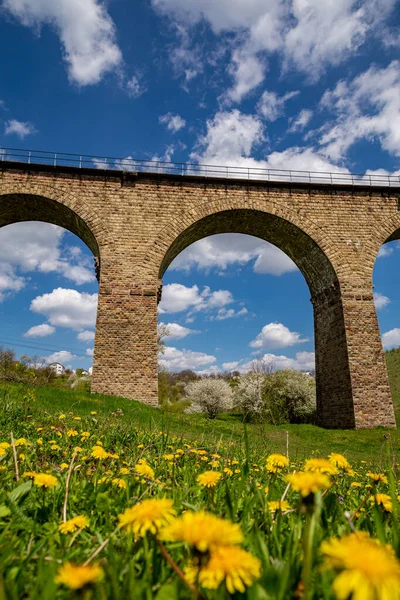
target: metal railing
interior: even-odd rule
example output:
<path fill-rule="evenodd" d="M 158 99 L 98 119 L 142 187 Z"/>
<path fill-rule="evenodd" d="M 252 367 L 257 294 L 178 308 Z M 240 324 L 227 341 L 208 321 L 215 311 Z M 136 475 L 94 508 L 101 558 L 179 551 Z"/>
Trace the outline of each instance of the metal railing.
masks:
<path fill-rule="evenodd" d="M 366 174 L 353 174 L 346 171 L 326 172 L 314 172 L 298 170 L 288 170 L 240 166 L 223 166 L 215 164 L 208 164 L 173 162 L 158 160 L 140 160 L 129 157 L 123 158 L 95 156 L 9 148 L 0 148 L 0 162 L 5 161 L 52 166 L 65 166 L 79 168 L 94 168 L 111 171 L 134 172 L 144 172 L 164 174 L 190 175 L 194 176 L 261 181 L 270 181 L 294 183 L 303 183 L 363 186 L 400 187 L 400 175 L 389 175 L 376 173 Z"/>

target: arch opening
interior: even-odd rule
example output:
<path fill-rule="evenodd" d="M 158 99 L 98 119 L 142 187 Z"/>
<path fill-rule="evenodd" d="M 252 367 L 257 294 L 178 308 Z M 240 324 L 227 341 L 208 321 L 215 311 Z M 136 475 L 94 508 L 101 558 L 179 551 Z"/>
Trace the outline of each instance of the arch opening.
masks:
<path fill-rule="evenodd" d="M 27 194 L 8 194 L 0 196 L 0 299 L 3 325 L 0 346 L 12 349 L 18 359 L 31 357 L 29 364 L 43 367 L 51 363 L 59 363 L 79 373 L 91 370 L 94 352 L 98 290 L 100 249 L 94 233 L 84 219 L 67 206 L 49 198 Z"/>
<path fill-rule="evenodd" d="M 352 395 L 344 319 L 340 288 L 334 267 L 328 257 L 315 240 L 291 221 L 271 213 L 250 209 L 231 209 L 210 214 L 194 222 L 177 234 L 162 258 L 159 273 L 160 280 L 169 266 L 182 251 L 195 242 L 212 235 L 223 233 L 240 233 L 250 235 L 269 242 L 281 250 L 295 263 L 306 280 L 311 296 L 314 314 L 315 363 L 317 394 L 317 415 L 319 423 L 326 427 L 355 427 L 355 419 Z"/>

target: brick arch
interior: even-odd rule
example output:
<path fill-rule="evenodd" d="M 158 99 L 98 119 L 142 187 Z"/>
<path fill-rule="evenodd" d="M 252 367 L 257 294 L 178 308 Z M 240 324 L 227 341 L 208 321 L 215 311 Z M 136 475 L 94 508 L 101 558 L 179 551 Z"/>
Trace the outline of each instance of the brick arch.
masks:
<path fill-rule="evenodd" d="M 157 276 L 161 279 L 172 260 L 185 248 L 202 238 L 219 233 L 244 233 L 258 237 L 276 245 L 293 260 L 305 277 L 312 294 L 316 294 L 337 281 L 338 277 L 328 255 L 334 247 L 328 235 L 312 222 L 301 215 L 284 207 L 279 207 L 276 202 L 272 202 L 267 206 L 263 203 L 231 202 L 204 203 L 195 210 L 191 210 L 173 219 L 147 247 L 145 257 L 146 265 L 153 269 L 157 269 Z"/>
<path fill-rule="evenodd" d="M 100 257 L 100 250 L 107 242 L 107 232 L 101 219 L 91 210 L 78 200 L 75 194 L 69 194 L 62 190 L 56 189 L 49 185 L 35 185 L 33 189 L 29 184 L 11 186 L 6 184 L 1 187 L 0 202 L 0 227 L 19 222 L 28 221 L 41 221 L 54 224 L 64 228 L 75 234 L 86 244 L 96 257 Z"/>

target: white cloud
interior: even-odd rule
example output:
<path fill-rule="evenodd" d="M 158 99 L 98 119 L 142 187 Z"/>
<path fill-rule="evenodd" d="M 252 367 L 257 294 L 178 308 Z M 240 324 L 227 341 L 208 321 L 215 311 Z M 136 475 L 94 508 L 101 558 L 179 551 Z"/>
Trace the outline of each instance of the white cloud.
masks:
<path fill-rule="evenodd" d="M 231 318 L 236 318 L 248 314 L 248 312 L 247 308 L 243 307 L 243 308 L 237 311 L 233 308 L 229 309 L 223 308 L 219 309 L 217 314 L 215 317 L 211 317 L 210 320 L 225 320 Z"/>
<path fill-rule="evenodd" d="M 67 327 L 78 331 L 95 326 L 96 319 L 98 294 L 81 293 L 72 289 L 56 288 L 51 293 L 47 293 L 32 300 L 30 310 L 36 313 L 44 315 L 53 326 Z"/>
<path fill-rule="evenodd" d="M 177 323 L 167 323 L 165 325 L 169 334 L 166 337 L 166 341 L 174 339 L 182 339 L 186 337 L 191 334 L 200 333 L 198 331 L 182 326 Z M 163 325 L 161 322 L 160 325 Z"/>
<path fill-rule="evenodd" d="M 68 351 L 62 350 L 53 353 L 45 357 L 43 357 L 46 363 L 49 364 L 56 362 L 63 364 L 67 363 L 69 361 L 74 361 L 81 358 L 79 356 L 75 355 Z"/>
<path fill-rule="evenodd" d="M 283 115 L 285 102 L 294 97 L 298 95 L 301 92 L 295 91 L 289 92 L 282 96 L 278 96 L 275 92 L 266 90 L 263 93 L 257 105 L 257 109 L 260 114 L 268 121 L 272 122 L 276 120 Z"/>
<path fill-rule="evenodd" d="M 395 328 L 386 332 L 382 335 L 382 341 L 383 347 L 385 350 L 400 346 L 400 328 Z"/>
<path fill-rule="evenodd" d="M 233 167 L 246 167 L 245 171 L 233 168 L 229 170 L 230 177 L 247 177 L 247 168 L 270 169 L 270 179 L 281 179 L 283 174 L 272 172 L 281 170 L 312 171 L 322 171 L 328 173 L 349 173 L 348 169 L 340 167 L 330 161 L 322 151 L 318 151 L 311 147 L 302 147 L 294 146 L 280 152 L 273 152 L 266 156 L 264 160 L 258 160 L 252 157 L 256 149 L 265 139 L 265 129 L 260 117 L 253 115 L 245 115 L 235 109 L 229 112 L 224 111 L 216 113 L 213 118 L 208 120 L 206 124 L 206 133 L 199 136 L 193 152 L 191 154 L 191 159 L 204 164 L 215 166 L 213 174 L 225 177 L 228 173 L 225 168 L 218 169 L 218 165 L 227 165 Z"/>
<path fill-rule="evenodd" d="M 222 367 L 227 371 L 229 371 L 236 370 L 238 366 L 240 361 L 231 361 L 233 362 L 228 362 L 222 363 Z"/>
<path fill-rule="evenodd" d="M 93 357 L 94 353 L 94 349 L 93 347 L 91 348 L 87 348 L 86 351 L 86 355 L 92 357 Z"/>
<path fill-rule="evenodd" d="M 85 330 L 78 333 L 77 338 L 79 341 L 83 342 L 87 342 L 94 341 L 95 337 L 95 332 L 90 330 Z"/>
<path fill-rule="evenodd" d="M 259 117 L 252 115 L 245 115 L 235 109 L 229 112 L 224 111 L 216 113 L 212 120 L 207 120 L 207 130 L 205 135 L 199 137 L 195 150 L 191 155 L 191 159 L 197 160 L 208 164 L 242 164 L 245 166 L 256 166 L 259 164 L 254 159 L 250 158 L 253 149 L 264 140 L 264 130 L 263 125 Z"/>
<path fill-rule="evenodd" d="M 376 310 L 379 310 L 386 307 L 391 301 L 388 297 L 378 292 L 374 292 L 373 294 Z"/>
<path fill-rule="evenodd" d="M 167 129 L 175 133 L 184 128 L 187 122 L 179 115 L 173 115 L 170 111 L 168 113 L 159 117 L 159 122 L 166 125 Z"/>
<path fill-rule="evenodd" d="M 260 60 L 256 55 L 242 50 L 235 50 L 232 55 L 232 62 L 228 70 L 229 74 L 234 78 L 234 85 L 226 94 L 227 98 L 234 102 L 240 102 L 248 93 L 261 84 L 264 79 L 266 70 L 265 61 Z"/>
<path fill-rule="evenodd" d="M 396 156 L 400 156 L 400 61 L 394 61 L 384 69 L 373 65 L 366 71 L 358 75 L 351 81 L 341 80 L 333 90 L 328 90 L 324 95 L 321 101 L 321 108 L 326 108 L 336 113 L 336 120 L 327 124 L 323 129 L 320 141 L 324 154 L 334 160 L 338 160 L 344 157 L 351 146 L 362 139 L 379 141 L 383 149 Z"/>
<path fill-rule="evenodd" d="M 302 109 L 296 118 L 291 120 L 291 124 L 288 130 L 290 132 L 294 132 L 303 130 L 308 124 L 312 118 L 313 114 L 313 111 L 309 109 Z"/>
<path fill-rule="evenodd" d="M 9 295 L 17 292 L 24 288 L 26 282 L 24 278 L 17 275 L 14 271 L 11 266 L 0 262 L 0 303 Z"/>
<path fill-rule="evenodd" d="M 36 133 L 36 129 L 31 123 L 27 122 L 23 122 L 13 119 L 5 122 L 5 135 L 15 135 L 22 139 L 29 135 L 32 135 Z"/>
<path fill-rule="evenodd" d="M 184 311 L 190 309 L 195 312 L 203 310 L 210 310 L 222 307 L 233 302 L 232 294 L 227 290 L 219 290 L 212 292 L 206 285 L 201 292 L 196 284 L 190 288 L 180 284 L 173 283 L 163 286 L 161 303 L 159 305 L 159 313 L 175 313 Z"/>
<path fill-rule="evenodd" d="M 220 40 L 221 44 L 226 44 L 226 33 L 231 34 L 229 40 L 233 48 L 230 70 L 235 80 L 233 88 L 228 93 L 232 99 L 239 101 L 256 86 L 260 84 L 265 73 L 265 58 L 278 51 L 285 70 L 293 68 L 305 72 L 309 79 L 317 79 L 330 65 L 338 65 L 357 53 L 364 42 L 379 34 L 380 39 L 385 39 L 381 26 L 396 4 L 395 0 L 365 0 L 361 3 L 357 0 L 267 0 L 236 1 L 226 0 L 152 0 L 153 7 L 171 19 L 181 28 L 191 26 L 206 21 Z"/>
<path fill-rule="evenodd" d="M 65 230 L 52 224 L 37 222 L 20 222 L 0 228 L 0 272 L 6 273 L 21 284 L 25 282 L 24 278 L 18 276 L 16 270 L 25 273 L 37 271 L 43 273 L 49 273 L 54 272 L 61 275 L 79 285 L 95 281 L 94 269 L 89 259 L 70 249 L 75 246 L 61 247 L 62 240 Z"/>
<path fill-rule="evenodd" d="M 384 245 L 382 245 L 379 250 L 377 256 L 377 258 L 381 258 L 389 256 L 393 253 L 393 247 L 390 246 L 386 244 Z"/>
<path fill-rule="evenodd" d="M 297 267 L 291 259 L 277 247 L 256 237 L 240 234 L 217 234 L 195 242 L 180 253 L 171 264 L 169 270 L 182 270 L 187 272 L 194 268 L 208 272 L 213 269 L 217 269 L 222 272 L 232 265 L 244 265 L 254 260 L 254 272 L 261 274 L 282 275 L 280 274 L 296 271 Z"/>
<path fill-rule="evenodd" d="M 159 364 L 166 369 L 173 371 L 177 371 L 187 369 L 195 369 L 199 367 L 212 364 L 216 362 L 216 358 L 217 357 L 200 352 L 194 352 L 186 349 L 180 350 L 174 347 L 166 346 L 164 354 L 161 355 L 159 359 Z"/>
<path fill-rule="evenodd" d="M 134 75 L 127 81 L 126 85 L 126 89 L 130 97 L 134 98 L 138 98 L 140 96 L 145 92 L 146 92 L 146 87 L 142 83 L 140 77 L 136 75 Z"/>
<path fill-rule="evenodd" d="M 269 323 L 263 327 L 261 331 L 249 345 L 251 347 L 259 349 L 264 349 L 282 348 L 306 342 L 309 340 L 307 339 L 302 339 L 300 334 L 295 332 L 291 332 L 288 328 L 281 323 Z"/>
<path fill-rule="evenodd" d="M 62 45 L 64 58 L 68 66 L 69 77 L 71 81 L 80 85 L 97 84 L 107 72 L 114 72 L 122 64 L 122 56 L 116 41 L 116 28 L 102 0 L 3 0 L 2 7 L 6 9 L 25 26 L 33 27 L 38 31 L 42 25 L 50 25 L 57 31 Z"/>
<path fill-rule="evenodd" d="M 273 371 L 288 369 L 293 369 L 303 371 L 309 371 L 315 369 L 315 354 L 312 352 L 297 352 L 294 359 L 283 355 L 277 355 L 270 353 L 265 354 L 256 361 L 258 362 L 264 363 L 265 367 L 269 368 Z M 245 373 L 251 370 L 254 366 L 254 360 L 239 365 L 237 369 L 242 373 Z"/>
<path fill-rule="evenodd" d="M 53 326 L 44 323 L 39 325 L 31 327 L 29 330 L 24 333 L 24 337 L 46 337 L 53 334 L 56 330 Z"/>

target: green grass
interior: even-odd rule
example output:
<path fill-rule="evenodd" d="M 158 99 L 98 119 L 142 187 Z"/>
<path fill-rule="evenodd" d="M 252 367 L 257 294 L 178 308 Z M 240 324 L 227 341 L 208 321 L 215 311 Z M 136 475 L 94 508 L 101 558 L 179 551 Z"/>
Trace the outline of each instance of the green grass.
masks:
<path fill-rule="evenodd" d="M 32 388 L 35 399 L 31 404 L 31 418 L 36 420 L 51 421 L 61 413 L 72 412 L 82 417 L 90 416 L 91 411 L 96 411 L 95 419 L 99 427 L 107 427 L 111 422 L 121 430 L 128 432 L 135 426 L 145 430 L 150 434 L 165 431 L 174 436 L 182 436 L 195 442 L 216 445 L 221 442 L 234 442 L 239 445 L 244 445 L 245 428 L 236 415 L 224 415 L 211 421 L 201 415 L 188 415 L 171 413 L 120 397 L 86 393 L 72 390 L 61 390 L 44 388 Z M 351 460 L 367 460 L 380 464 L 382 446 L 389 434 L 394 453 L 400 452 L 400 432 L 381 428 L 373 430 L 327 430 L 311 425 L 286 425 L 282 426 L 262 425 L 248 425 L 247 429 L 251 447 L 263 453 L 270 451 L 286 453 L 287 436 L 289 440 L 290 455 L 295 459 L 302 459 L 313 454 L 325 456 L 333 451 L 343 453 Z M 0 404 L 10 399 L 24 406 L 28 401 L 26 397 L 28 388 L 18 385 L 0 384 Z M 14 435 L 23 435 L 27 422 L 13 423 Z M 3 435 L 9 435 L 10 422 L 3 422 L 0 431 Z M 113 416 L 117 409 L 121 409 L 124 416 Z"/>
<path fill-rule="evenodd" d="M 396 416 L 397 423 L 400 423 L 400 348 L 396 348 L 389 351 L 385 352 L 386 363 L 388 374 L 392 395 L 393 402 Z"/>

